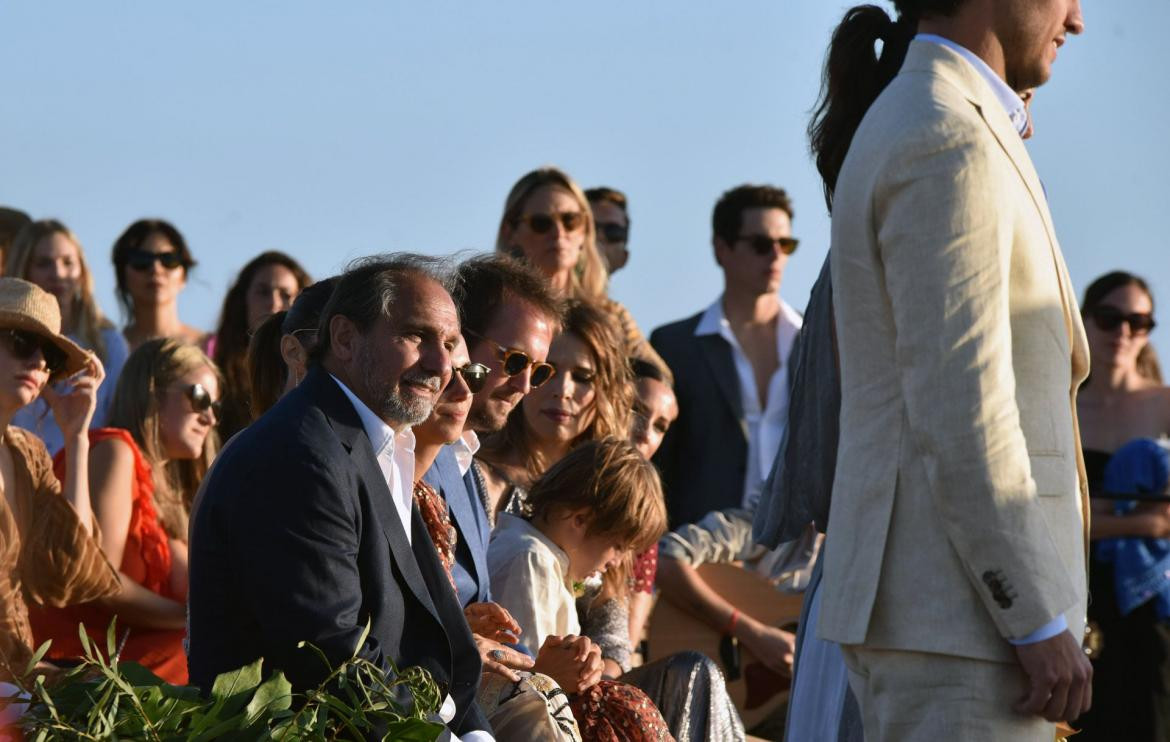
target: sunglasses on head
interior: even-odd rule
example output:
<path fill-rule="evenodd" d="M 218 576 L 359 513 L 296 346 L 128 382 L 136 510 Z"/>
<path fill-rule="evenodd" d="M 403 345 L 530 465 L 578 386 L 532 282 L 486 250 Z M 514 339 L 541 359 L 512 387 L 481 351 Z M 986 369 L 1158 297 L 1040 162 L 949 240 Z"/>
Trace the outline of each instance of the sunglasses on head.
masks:
<path fill-rule="evenodd" d="M 791 237 L 772 238 L 765 235 L 749 235 L 739 237 L 737 241 L 746 242 L 757 255 L 764 256 L 772 253 L 775 245 L 779 244 L 782 254 L 791 255 L 797 248 L 799 240 Z"/>
<path fill-rule="evenodd" d="M 571 233 L 583 228 L 586 219 L 585 214 L 579 211 L 571 211 L 548 214 L 539 213 L 526 215 L 519 218 L 519 222 L 527 225 L 531 231 L 537 234 L 544 234 L 553 230 L 558 219 L 566 233 Z"/>
<path fill-rule="evenodd" d="M 480 363 L 469 363 L 461 367 L 454 369 L 463 379 L 469 390 L 473 394 L 478 393 L 483 387 L 491 370 L 485 365 Z"/>
<path fill-rule="evenodd" d="M 217 420 L 221 418 L 222 408 L 222 400 L 216 400 L 213 401 L 210 394 L 204 386 L 200 384 L 193 384 L 184 389 L 184 394 L 190 402 L 195 413 L 201 414 L 210 409 L 213 413 Z"/>
<path fill-rule="evenodd" d="M 540 387 L 554 376 L 556 372 L 555 367 L 548 363 L 534 361 L 524 352 L 506 348 L 474 331 L 463 329 L 464 333 L 489 344 L 495 348 L 503 373 L 509 377 L 516 376 L 531 367 L 529 383 L 532 388 Z"/>
<path fill-rule="evenodd" d="M 13 357 L 23 361 L 32 358 L 36 351 L 40 349 L 47 370 L 51 376 L 61 371 L 65 366 L 67 359 L 66 353 L 47 339 L 35 333 L 17 329 L 6 329 L 0 332 L 0 337 Z"/>
<path fill-rule="evenodd" d="M 155 262 L 160 263 L 165 269 L 170 270 L 183 266 L 183 260 L 179 253 L 171 251 L 157 253 L 141 250 L 133 250 L 127 256 L 127 265 L 138 271 L 145 272 L 153 269 Z"/>
<path fill-rule="evenodd" d="M 1115 307 L 1107 305 L 1098 305 L 1091 310 L 1090 314 L 1096 326 L 1103 331 L 1115 331 L 1124 323 L 1128 325 L 1133 335 L 1147 334 L 1154 329 L 1156 323 L 1151 313 L 1125 313 Z"/>
<path fill-rule="evenodd" d="M 599 222 L 595 224 L 597 233 L 608 243 L 625 243 L 628 239 L 628 226 L 614 222 Z"/>

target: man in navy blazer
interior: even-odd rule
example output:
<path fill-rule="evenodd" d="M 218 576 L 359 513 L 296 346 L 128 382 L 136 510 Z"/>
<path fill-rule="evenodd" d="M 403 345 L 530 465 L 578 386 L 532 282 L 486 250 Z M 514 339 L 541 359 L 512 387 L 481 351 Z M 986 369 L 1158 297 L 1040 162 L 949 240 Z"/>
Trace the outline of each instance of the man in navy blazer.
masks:
<path fill-rule="evenodd" d="M 316 686 L 329 672 L 311 650 L 296 648 L 299 641 L 311 642 L 336 666 L 354 653 L 388 669 L 418 665 L 429 671 L 448 700 L 443 718 L 449 730 L 464 740 L 491 741 L 490 727 L 474 701 L 482 665 L 469 629 L 413 499 L 413 438 L 409 428 L 427 417 L 452 372 L 450 354 L 460 335 L 458 317 L 438 261 L 411 254 L 363 260 L 343 276 L 324 311 L 314 363 L 304 382 L 233 440 L 209 475 L 193 527 L 190 577 L 190 676 L 205 691 L 218 674 L 263 658 L 265 671 L 282 670 L 297 691 Z M 369 635 L 357 645 L 368 622 Z"/>

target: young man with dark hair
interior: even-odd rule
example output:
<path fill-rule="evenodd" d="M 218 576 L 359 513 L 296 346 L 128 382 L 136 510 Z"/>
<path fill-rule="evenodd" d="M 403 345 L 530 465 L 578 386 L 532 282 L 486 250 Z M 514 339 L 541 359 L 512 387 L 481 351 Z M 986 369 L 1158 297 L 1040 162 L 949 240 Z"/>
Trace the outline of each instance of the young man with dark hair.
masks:
<path fill-rule="evenodd" d="M 655 460 L 661 470 L 672 527 L 697 521 L 710 511 L 731 508 L 753 509 L 780 443 L 786 418 L 788 388 L 786 360 L 801 323 L 801 316 L 780 298 L 779 291 L 785 267 L 798 242 L 792 235 L 792 205 L 784 189 L 763 185 L 744 185 L 725 192 L 714 208 L 712 241 L 715 259 L 723 272 L 724 292 L 712 305 L 692 317 L 659 328 L 651 334 L 651 343 L 674 373 L 680 415 L 666 435 Z"/>
<path fill-rule="evenodd" d="M 586 190 L 585 194 L 594 216 L 596 239 L 596 243 L 611 275 L 625 266 L 629 258 L 628 243 L 630 222 L 626 195 L 620 191 L 607 187 L 597 187 Z"/>

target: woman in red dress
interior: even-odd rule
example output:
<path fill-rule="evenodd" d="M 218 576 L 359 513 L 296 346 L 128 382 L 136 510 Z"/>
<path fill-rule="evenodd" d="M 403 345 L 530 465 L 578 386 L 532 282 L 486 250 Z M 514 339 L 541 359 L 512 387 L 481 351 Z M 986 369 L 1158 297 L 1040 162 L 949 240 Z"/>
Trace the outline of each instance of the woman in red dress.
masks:
<path fill-rule="evenodd" d="M 119 380 L 110 414 L 111 427 L 91 431 L 92 450 L 89 471 L 92 496 L 106 554 L 119 569 L 123 589 L 112 597 L 78 607 L 37 610 L 32 621 L 37 640 L 53 639 L 50 657 L 66 660 L 82 653 L 76 624 L 84 623 L 91 637 L 104 637 L 110 621 L 116 618 L 121 660 L 139 663 L 169 683 L 186 684 L 187 668 L 183 642 L 186 632 L 187 554 L 187 522 L 192 498 L 219 444 L 214 432 L 221 383 L 218 370 L 199 348 L 174 339 L 158 339 L 146 342 L 131 354 Z M 65 462 L 60 456 L 55 464 L 61 468 Z"/>

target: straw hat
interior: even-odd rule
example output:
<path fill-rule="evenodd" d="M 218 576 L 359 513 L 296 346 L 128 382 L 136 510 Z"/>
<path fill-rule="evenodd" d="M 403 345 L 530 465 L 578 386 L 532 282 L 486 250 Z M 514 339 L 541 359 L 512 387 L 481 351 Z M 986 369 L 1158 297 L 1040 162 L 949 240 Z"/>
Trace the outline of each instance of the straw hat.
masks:
<path fill-rule="evenodd" d="M 58 347 L 66 356 L 65 366 L 61 373 L 67 377 L 85 368 L 90 357 L 89 353 L 60 333 L 61 325 L 60 309 L 56 299 L 36 285 L 22 279 L 5 277 L 0 279 L 0 329 L 19 329 L 39 335 Z"/>

